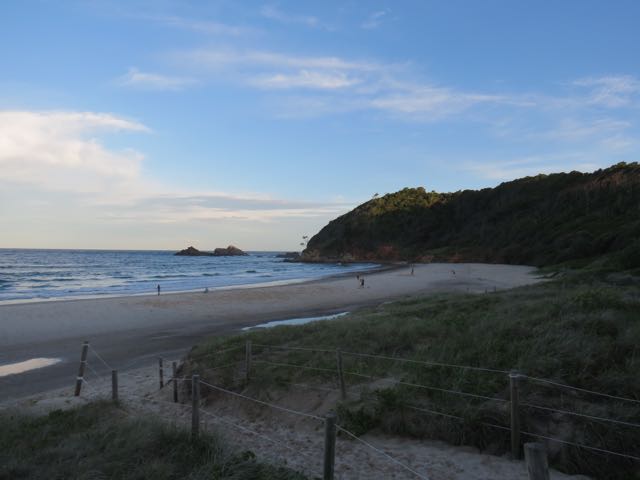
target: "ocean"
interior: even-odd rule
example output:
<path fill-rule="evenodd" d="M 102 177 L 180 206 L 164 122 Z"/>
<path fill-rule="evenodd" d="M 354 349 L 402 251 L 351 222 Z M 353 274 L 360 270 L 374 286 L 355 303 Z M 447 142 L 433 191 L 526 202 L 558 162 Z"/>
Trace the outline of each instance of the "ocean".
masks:
<path fill-rule="evenodd" d="M 94 296 L 113 296 L 154 293 L 159 284 L 163 293 L 277 282 L 282 283 L 321 278 L 338 274 L 366 270 L 377 266 L 373 264 L 348 265 L 288 263 L 277 257 L 280 252 L 248 252 L 249 256 L 221 257 L 193 257 L 175 256 L 173 251 L 123 251 L 77 250 L 0 249 L 0 302 L 71 298 Z"/>

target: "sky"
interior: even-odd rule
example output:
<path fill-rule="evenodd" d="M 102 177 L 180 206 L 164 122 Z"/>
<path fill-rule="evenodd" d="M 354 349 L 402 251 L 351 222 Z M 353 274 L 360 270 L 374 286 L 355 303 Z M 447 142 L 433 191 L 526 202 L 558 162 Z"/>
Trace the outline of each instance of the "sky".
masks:
<path fill-rule="evenodd" d="M 591 171 L 623 161 L 639 161 L 640 134 L 640 1 L 624 0 L 613 2 L 582 0 L 515 2 L 511 0 L 321 1 L 69 1 L 5 0 L 0 11 L 0 248 L 180 249 L 192 245 L 203 250 L 233 244 L 247 250 L 299 250 L 302 236 L 312 236 L 331 220 L 374 196 L 416 186 L 443 192 L 490 187 L 523 176 L 572 170 Z"/>

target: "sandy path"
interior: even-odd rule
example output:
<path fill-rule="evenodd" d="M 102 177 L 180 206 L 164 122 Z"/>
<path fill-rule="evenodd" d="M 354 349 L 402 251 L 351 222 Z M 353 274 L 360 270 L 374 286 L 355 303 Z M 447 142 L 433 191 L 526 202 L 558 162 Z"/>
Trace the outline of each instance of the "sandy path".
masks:
<path fill-rule="evenodd" d="M 315 478 L 322 473 L 323 429 L 321 422 L 265 412 L 249 408 L 242 404 L 243 400 L 214 399 L 203 406 L 201 417 L 201 429 L 219 432 L 236 448 L 253 451 L 259 460 L 287 466 Z M 454 447 L 438 441 L 423 441 L 386 435 L 368 434 L 362 438 L 431 480 L 493 480 L 497 479 L 528 480 L 525 463 L 506 458 L 482 454 L 472 447 Z M 133 370 L 119 378 L 121 400 L 131 415 L 158 418 L 181 427 L 190 428 L 191 416 L 189 404 L 172 404 L 171 386 L 158 391 L 156 367 L 152 366 Z M 347 480 L 413 479 L 418 478 L 382 456 L 355 441 L 339 435 L 336 447 L 336 478 Z M 81 397 L 72 397 L 72 387 L 41 394 L 0 406 L 0 410 L 18 408 L 22 412 L 42 414 L 57 408 L 69 408 L 101 398 L 110 398 L 110 384 L 107 378 L 100 380 L 91 374 Z M 332 403 L 325 393 L 305 394 L 309 406 L 315 405 L 326 410 Z M 551 480 L 586 479 L 582 476 L 570 476 L 551 470 Z M 284 398 L 275 403 L 286 405 Z"/>

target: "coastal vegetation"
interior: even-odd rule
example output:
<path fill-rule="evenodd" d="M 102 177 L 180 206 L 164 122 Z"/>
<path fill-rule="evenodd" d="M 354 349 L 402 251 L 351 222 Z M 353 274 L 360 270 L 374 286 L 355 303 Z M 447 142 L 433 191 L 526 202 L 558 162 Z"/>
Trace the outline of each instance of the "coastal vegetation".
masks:
<path fill-rule="evenodd" d="M 522 178 L 478 191 L 467 190 L 450 193 L 429 192 L 422 188 L 406 188 L 398 192 L 374 198 L 331 222 L 309 240 L 303 255 L 304 261 L 382 261 L 397 260 L 420 261 L 469 261 L 543 266 L 578 260 L 586 261 L 608 253 L 625 251 L 620 255 L 633 266 L 640 266 L 640 166 L 636 163 L 622 163 L 591 173 L 570 172 Z"/>
<path fill-rule="evenodd" d="M 287 469 L 257 462 L 252 452 L 235 448 L 216 435 L 203 433 L 193 441 L 188 431 L 156 420 L 132 418 L 124 407 L 108 402 L 96 402 L 83 407 L 65 411 L 57 410 L 40 417 L 0 414 L 0 480 L 41 479 L 106 479 L 135 480 L 144 479 L 165 480 L 172 479 L 199 480 L 219 478 L 242 480 L 305 480 L 303 476 Z"/>
<path fill-rule="evenodd" d="M 244 335 L 208 339 L 193 349 L 183 369 L 185 374 L 196 371 L 222 384 L 268 400 L 294 390 L 293 383 L 337 389 L 335 348 L 345 351 L 343 358 L 349 395 L 345 402 L 336 397 L 340 424 L 359 434 L 376 431 L 418 438 L 436 438 L 455 444 L 474 445 L 489 453 L 502 454 L 509 451 L 509 432 L 486 425 L 509 426 L 509 381 L 507 372 L 515 369 L 530 378 L 537 378 L 635 400 L 626 402 L 528 381 L 521 386 L 522 401 L 544 408 L 523 408 L 522 431 L 633 455 L 640 447 L 640 429 L 546 410 L 550 408 L 640 424 L 640 378 L 637 374 L 639 365 L 640 325 L 639 269 L 612 268 L 621 259 L 614 254 L 575 269 L 564 268 L 548 269 L 550 279 L 537 285 L 483 294 L 443 294 L 413 298 L 360 311 L 338 320 L 252 331 Z M 599 478 L 630 478 L 638 473 L 638 464 L 630 460 L 549 441 L 551 464 L 565 472 L 593 474 Z M 255 373 L 247 385 L 237 371 L 242 370 L 243 345 L 247 339 L 252 340 L 254 357 L 269 363 L 254 362 Z M 382 358 L 354 356 L 350 352 L 442 364 L 488 368 L 497 372 L 400 362 Z M 449 391 L 460 391 L 491 398 L 498 401 L 452 395 Z M 216 371 L 214 367 L 235 362 L 237 367 Z M 437 390 L 417 388 L 410 385 L 432 386 Z M 463 420 L 424 412 L 440 412 Z"/>

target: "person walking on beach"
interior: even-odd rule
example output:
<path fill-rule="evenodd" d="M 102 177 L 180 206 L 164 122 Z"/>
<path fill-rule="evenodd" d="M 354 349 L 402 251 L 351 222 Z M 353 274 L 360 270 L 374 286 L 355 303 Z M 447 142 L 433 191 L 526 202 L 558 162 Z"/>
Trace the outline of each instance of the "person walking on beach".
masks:
<path fill-rule="evenodd" d="M 160 296 L 160 294 L 161 288 L 159 284 L 157 286 L 157 295 Z"/>
<path fill-rule="evenodd" d="M 363 276 L 361 279 L 360 277 L 360 288 L 364 288 L 365 282 L 365 280 Z"/>

